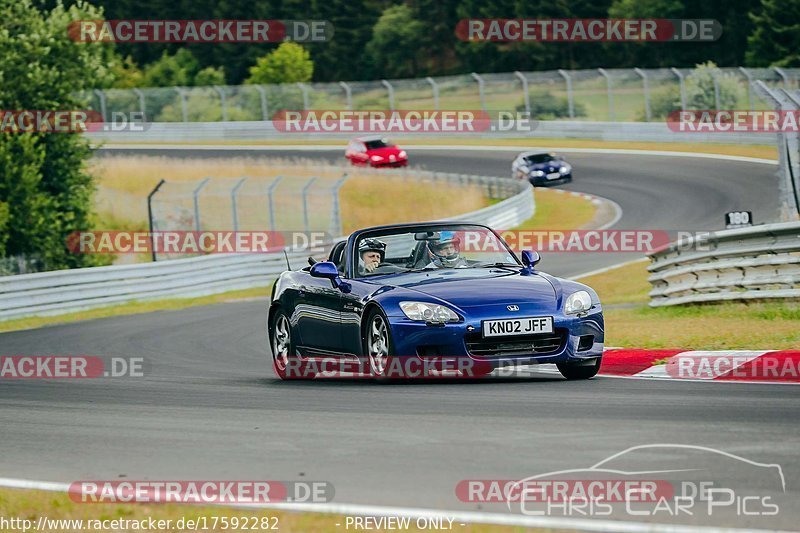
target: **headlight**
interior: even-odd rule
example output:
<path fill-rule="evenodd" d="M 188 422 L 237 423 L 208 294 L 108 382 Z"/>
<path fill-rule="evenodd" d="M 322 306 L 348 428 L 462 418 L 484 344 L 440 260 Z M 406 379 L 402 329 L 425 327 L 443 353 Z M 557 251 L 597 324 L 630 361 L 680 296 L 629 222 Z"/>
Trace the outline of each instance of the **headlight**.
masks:
<path fill-rule="evenodd" d="M 569 296 L 566 300 L 564 307 L 564 312 L 567 314 L 577 314 L 588 311 L 592 307 L 591 297 L 587 291 L 577 291 Z"/>
<path fill-rule="evenodd" d="M 545 174 L 545 172 L 541 170 L 537 170 L 532 172 L 532 175 L 536 177 L 543 177 Z"/>
<path fill-rule="evenodd" d="M 370 157 L 371 160 L 375 162 L 380 161 L 383 159 L 381 156 L 374 155 Z"/>
<path fill-rule="evenodd" d="M 437 323 L 457 322 L 459 318 L 457 314 L 446 306 L 430 303 L 407 301 L 399 304 L 402 311 L 410 320 Z"/>
<path fill-rule="evenodd" d="M 572 168 L 568 165 L 564 165 L 559 168 L 560 173 L 564 174 L 568 173 L 571 169 Z"/>
<path fill-rule="evenodd" d="M 407 157 L 407 153 L 403 150 L 401 150 L 398 155 L 399 158 L 405 158 Z"/>

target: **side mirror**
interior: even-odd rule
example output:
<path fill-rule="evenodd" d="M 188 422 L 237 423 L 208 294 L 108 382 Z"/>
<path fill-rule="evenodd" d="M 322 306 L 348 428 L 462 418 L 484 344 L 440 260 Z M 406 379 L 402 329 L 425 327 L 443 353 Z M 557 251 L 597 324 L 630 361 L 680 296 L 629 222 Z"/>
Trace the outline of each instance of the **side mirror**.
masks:
<path fill-rule="evenodd" d="M 310 271 L 310 276 L 318 278 L 325 278 L 331 280 L 333 286 L 345 292 L 349 292 L 350 285 L 341 279 L 340 274 L 335 264 L 329 261 L 325 261 L 321 262 L 318 262 L 311 266 Z"/>
<path fill-rule="evenodd" d="M 538 252 L 530 250 L 523 250 L 521 256 L 522 254 L 522 262 L 525 267 L 522 272 L 522 275 L 528 275 L 532 274 L 536 265 L 540 262 L 541 258 Z"/>

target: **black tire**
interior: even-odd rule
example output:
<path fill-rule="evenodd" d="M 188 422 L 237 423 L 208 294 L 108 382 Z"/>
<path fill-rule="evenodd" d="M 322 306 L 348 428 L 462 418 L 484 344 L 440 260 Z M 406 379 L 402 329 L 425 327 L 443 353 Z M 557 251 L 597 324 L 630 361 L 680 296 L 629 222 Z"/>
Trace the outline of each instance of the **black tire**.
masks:
<path fill-rule="evenodd" d="M 270 331 L 270 350 L 272 354 L 272 364 L 275 375 L 282 380 L 295 380 L 312 379 L 317 375 L 304 364 L 299 361 L 288 317 L 282 309 L 278 309 L 273 316 Z"/>
<path fill-rule="evenodd" d="M 557 364 L 557 367 L 562 376 L 569 380 L 584 380 L 592 378 L 598 373 L 601 365 L 601 358 L 599 357 L 595 359 L 594 364 L 575 364 L 561 363 Z"/>
<path fill-rule="evenodd" d="M 380 312 L 377 308 L 373 308 L 368 314 L 364 326 L 362 338 L 362 348 L 371 376 L 376 379 L 384 381 L 392 378 L 388 371 L 393 368 L 394 352 L 388 320 L 384 314 Z M 384 334 L 382 346 L 386 350 L 377 350 L 375 344 L 375 336 L 380 333 Z M 384 328 L 382 332 L 373 330 L 376 322 L 382 323 Z M 377 357 L 378 353 L 372 352 L 381 352 L 381 357 Z"/>

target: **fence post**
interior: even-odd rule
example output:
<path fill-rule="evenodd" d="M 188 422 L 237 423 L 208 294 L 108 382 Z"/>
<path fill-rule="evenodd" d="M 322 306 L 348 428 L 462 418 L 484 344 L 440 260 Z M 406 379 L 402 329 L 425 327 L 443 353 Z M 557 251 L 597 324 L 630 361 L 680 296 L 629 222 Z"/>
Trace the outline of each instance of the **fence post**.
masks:
<path fill-rule="evenodd" d="M 141 90 L 137 88 L 133 88 L 132 91 L 137 95 L 139 102 L 140 111 L 142 115 L 142 120 L 147 122 L 146 111 L 146 104 L 144 94 Z"/>
<path fill-rule="evenodd" d="M 750 108 L 751 111 L 753 111 L 755 106 L 754 102 L 753 87 L 753 81 L 751 73 L 743 67 L 739 67 L 739 71 L 746 77 L 748 85 L 748 93 Z"/>
<path fill-rule="evenodd" d="M 276 187 L 282 180 L 282 176 L 278 176 L 269 186 L 267 190 L 268 198 L 269 215 L 270 223 L 270 227 L 271 231 L 275 231 L 275 221 L 274 204 L 273 200 L 274 198 L 273 194 Z"/>
<path fill-rule="evenodd" d="M 478 83 L 479 96 L 482 110 L 487 113 L 487 108 L 485 100 L 484 83 L 484 79 L 478 74 L 472 71 L 471 75 Z"/>
<path fill-rule="evenodd" d="M 201 226 L 199 204 L 199 194 L 203 187 L 209 182 L 210 178 L 208 177 L 201 181 L 199 185 L 193 190 L 193 198 L 195 221 L 195 230 L 200 233 L 201 230 Z"/>
<path fill-rule="evenodd" d="M 226 97 L 223 88 L 215 85 L 213 86 L 214 90 L 218 93 L 220 97 L 220 101 L 222 116 L 222 120 L 227 123 L 228 119 Z"/>
<path fill-rule="evenodd" d="M 156 251 L 153 233 L 155 232 L 152 208 L 152 199 L 166 181 L 161 179 L 152 191 L 148 194 L 147 201 L 148 215 L 150 238 L 152 262 L 157 261 Z"/>
<path fill-rule="evenodd" d="M 96 89 L 93 91 L 98 98 L 100 105 L 100 111 L 102 118 L 103 122 L 108 122 L 106 103 L 106 99 L 105 95 L 103 91 L 99 89 Z"/>
<path fill-rule="evenodd" d="M 381 83 L 387 90 L 387 93 L 389 105 L 389 109 L 394 112 L 395 106 L 394 91 L 393 86 L 386 80 L 382 78 Z"/>
<path fill-rule="evenodd" d="M 346 83 L 340 80 L 339 84 L 345 92 L 346 104 L 346 110 L 352 110 L 352 94 L 350 86 Z"/>
<path fill-rule="evenodd" d="M 574 107 L 573 94 L 572 81 L 570 76 L 564 69 L 559 69 L 558 72 L 565 80 L 568 103 L 568 110 L 570 118 L 574 118 Z"/>
<path fill-rule="evenodd" d="M 302 190 L 303 211 L 304 229 L 307 232 L 309 232 L 308 205 L 307 200 L 309 188 L 317 181 L 318 177 L 312 177 L 305 185 Z"/>
<path fill-rule="evenodd" d="M 528 81 L 526 77 L 519 71 L 515 71 L 514 74 L 522 83 L 524 100 L 525 110 L 529 118 L 531 112 L 530 101 L 530 97 L 528 87 Z"/>
<path fill-rule="evenodd" d="M 434 110 L 437 111 L 439 110 L 439 92 L 438 85 L 435 80 L 431 77 L 426 77 L 425 80 L 431 85 L 433 94 L 434 104 Z"/>
<path fill-rule="evenodd" d="M 785 88 L 789 88 L 789 78 L 786 72 L 783 68 L 777 67 L 773 67 L 773 68 L 779 75 L 782 79 L 784 87 Z"/>
<path fill-rule="evenodd" d="M 331 232 L 333 237 L 341 236 L 342 232 L 341 216 L 340 211 L 340 202 L 339 193 L 341 188 L 349 177 L 346 172 L 334 185 L 332 191 L 333 202 Z"/>
<path fill-rule="evenodd" d="M 260 97 L 260 102 L 262 114 L 262 118 L 265 122 L 269 120 L 268 107 L 266 93 L 266 91 L 264 87 L 260 85 L 253 85 L 259 93 Z"/>
<path fill-rule="evenodd" d="M 639 68 L 635 68 L 634 70 L 642 79 L 643 88 L 645 101 L 645 113 L 646 121 L 649 122 L 651 121 L 651 114 L 650 97 L 649 90 L 648 77 L 646 72 Z"/>
<path fill-rule="evenodd" d="M 309 96 L 309 87 L 305 83 L 297 82 L 296 84 L 302 92 L 303 98 L 303 107 L 304 111 L 308 111 L 310 107 Z"/>
<path fill-rule="evenodd" d="M 184 123 L 188 122 L 188 114 L 186 97 L 185 90 L 179 86 L 175 88 L 179 95 L 181 100 L 182 120 Z"/>
<path fill-rule="evenodd" d="M 718 80 L 718 78 L 713 69 L 710 70 L 713 82 L 715 102 L 715 110 L 719 111 L 721 106 L 720 90 Z"/>
<path fill-rule="evenodd" d="M 248 177 L 243 177 L 236 183 L 232 189 L 231 193 L 232 207 L 232 215 L 233 227 L 234 231 L 238 231 L 239 227 L 237 196 L 239 190 L 244 184 Z"/>
<path fill-rule="evenodd" d="M 607 85 L 608 98 L 609 116 L 609 121 L 613 122 L 615 120 L 613 92 L 612 81 L 611 77 L 604 68 L 598 68 L 598 72 L 606 79 Z"/>
<path fill-rule="evenodd" d="M 686 99 L 685 78 L 683 74 L 678 69 L 673 67 L 671 70 L 679 79 L 679 83 L 681 102 L 681 110 L 684 111 L 686 110 Z"/>

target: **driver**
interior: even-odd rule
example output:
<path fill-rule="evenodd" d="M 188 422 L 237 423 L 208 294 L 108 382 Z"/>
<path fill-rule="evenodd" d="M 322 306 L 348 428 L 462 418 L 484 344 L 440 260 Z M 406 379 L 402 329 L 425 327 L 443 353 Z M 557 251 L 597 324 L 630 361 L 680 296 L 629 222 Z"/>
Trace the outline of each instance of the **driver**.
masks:
<path fill-rule="evenodd" d="M 364 238 L 359 244 L 358 250 L 360 258 L 358 269 L 361 275 L 372 272 L 384 261 L 386 245 L 383 241 L 373 238 Z"/>
<path fill-rule="evenodd" d="M 466 260 L 460 256 L 460 248 L 461 240 L 457 237 L 453 231 L 441 231 L 437 240 L 430 240 L 427 242 L 428 254 L 431 261 L 425 268 L 464 268 L 468 266 Z"/>

